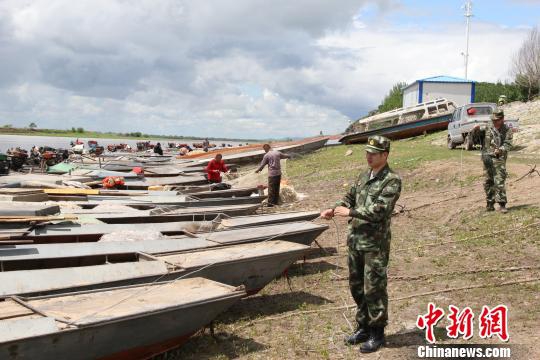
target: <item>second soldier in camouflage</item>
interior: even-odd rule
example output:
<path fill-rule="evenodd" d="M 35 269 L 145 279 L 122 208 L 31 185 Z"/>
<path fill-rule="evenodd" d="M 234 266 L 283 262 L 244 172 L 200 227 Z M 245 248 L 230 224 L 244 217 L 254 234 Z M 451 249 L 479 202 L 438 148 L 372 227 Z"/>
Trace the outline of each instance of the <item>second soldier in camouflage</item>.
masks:
<path fill-rule="evenodd" d="M 357 305 L 356 319 L 357 323 L 357 330 L 345 340 L 349 344 L 363 343 L 360 349 L 363 353 L 375 351 L 384 344 L 384 329 L 387 324 L 388 316 L 387 271 L 389 257 L 391 233 L 390 228 L 390 221 L 393 210 L 401 191 L 401 178 L 389 168 L 387 160 L 390 149 L 390 142 L 387 138 L 380 136 L 369 137 L 366 149 L 366 157 L 370 169 L 360 175 L 343 199 L 337 202 L 335 208 L 326 210 L 321 213 L 321 217 L 328 218 L 335 216 L 349 216 L 349 232 L 347 240 L 348 248 L 349 282 L 351 293 Z"/>
<path fill-rule="evenodd" d="M 506 161 L 508 154 L 512 147 L 513 132 L 504 122 L 504 112 L 500 109 L 496 109 L 491 116 L 492 125 L 486 129 L 482 149 L 482 159 L 484 170 L 484 189 L 486 194 L 487 206 L 487 211 L 493 211 L 495 201 L 499 204 L 501 212 L 506 213 L 506 207 L 507 199 L 505 185 L 505 181 L 507 176 L 506 165 Z"/>

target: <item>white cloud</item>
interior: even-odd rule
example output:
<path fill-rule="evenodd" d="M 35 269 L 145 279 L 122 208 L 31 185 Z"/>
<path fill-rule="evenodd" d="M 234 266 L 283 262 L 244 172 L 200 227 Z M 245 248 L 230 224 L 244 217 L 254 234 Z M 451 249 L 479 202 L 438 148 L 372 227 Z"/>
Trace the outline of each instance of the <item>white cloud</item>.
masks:
<path fill-rule="evenodd" d="M 262 0 L 200 1 L 149 0 L 131 1 L 116 0 L 72 1 L 63 0 L 33 1 L 8 0 L 0 3 L 0 52 L 3 56 L 0 70 L 0 122 L 24 125 L 33 120 L 43 127 L 67 128 L 73 126 L 89 129 L 208 136 L 260 137 L 311 136 L 322 130 L 326 133 L 337 133 L 345 128 L 350 118 L 356 118 L 375 108 L 393 83 L 442 74 L 462 76 L 464 35 L 461 19 L 447 28 L 427 31 L 420 26 L 408 27 L 363 19 L 361 10 L 368 0 L 331 1 L 313 0 L 267 2 Z M 494 25 L 472 23 L 469 76 L 479 82 L 507 79 L 510 55 L 520 44 L 527 29 L 500 28 Z M 388 11 L 404 8 L 389 0 L 376 2 L 381 20 Z"/>

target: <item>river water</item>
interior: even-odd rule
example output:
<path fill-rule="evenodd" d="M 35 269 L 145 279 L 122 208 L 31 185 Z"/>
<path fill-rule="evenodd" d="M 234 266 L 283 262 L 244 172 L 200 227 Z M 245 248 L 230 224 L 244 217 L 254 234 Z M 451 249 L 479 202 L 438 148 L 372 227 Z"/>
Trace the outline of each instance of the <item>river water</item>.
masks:
<path fill-rule="evenodd" d="M 23 149 L 29 150 L 35 145 L 39 147 L 42 146 L 47 146 L 55 148 L 70 148 L 70 142 L 76 140 L 76 138 L 62 137 L 35 136 L 19 135 L 8 135 L 0 134 L 0 152 L 4 152 L 13 147 L 19 147 Z M 86 148 L 88 140 L 98 140 L 98 145 L 106 147 L 110 144 L 117 144 L 124 143 L 128 144 L 134 149 L 136 149 L 136 143 L 140 141 L 146 141 L 146 139 L 102 139 L 82 138 L 82 136 L 79 140 L 83 141 Z M 161 139 L 159 140 L 150 140 L 153 144 L 160 142 L 165 150 L 168 146 L 168 142 L 181 143 L 186 143 L 191 146 L 194 143 L 199 143 L 203 140 L 186 139 L 178 140 L 180 139 L 173 140 Z M 241 142 L 225 140 L 215 140 L 210 142 L 220 146 L 223 144 L 230 144 L 234 146 L 247 143 Z"/>

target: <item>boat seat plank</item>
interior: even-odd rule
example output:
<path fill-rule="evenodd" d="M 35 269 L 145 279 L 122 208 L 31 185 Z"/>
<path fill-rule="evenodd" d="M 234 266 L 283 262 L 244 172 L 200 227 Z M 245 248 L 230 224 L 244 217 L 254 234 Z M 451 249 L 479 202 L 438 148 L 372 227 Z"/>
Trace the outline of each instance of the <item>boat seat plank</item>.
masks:
<path fill-rule="evenodd" d="M 4 320 L 0 322 L 0 342 L 12 341 L 23 338 L 37 336 L 57 332 L 59 328 L 55 320 L 49 317 L 24 317 L 14 319 Z"/>
<path fill-rule="evenodd" d="M 10 299 L 5 300 L 0 302 L 0 320 L 19 317 L 34 314 L 34 312 L 28 308 L 25 307 Z M 0 321 L 0 325 L 2 322 Z"/>
<path fill-rule="evenodd" d="M 238 245 L 188 253 L 167 255 L 159 256 L 160 259 L 187 269 L 203 266 L 209 264 L 220 263 L 244 259 L 276 255 L 286 252 L 298 251 L 299 252 L 307 251 L 311 247 L 295 243 L 283 241 L 271 241 L 263 243 L 254 243 Z"/>
<path fill-rule="evenodd" d="M 199 234 L 199 236 L 207 240 L 223 244 L 242 242 L 248 239 L 253 239 L 255 236 L 263 241 L 266 240 L 270 240 L 279 239 L 281 235 L 290 234 L 296 232 L 308 231 L 318 227 L 319 225 L 308 222 L 294 222 L 290 223 L 263 226 L 255 228 L 247 228 L 231 230 L 222 232 L 204 233 Z"/>
<path fill-rule="evenodd" d="M 162 261 L 148 261 L 111 264 L 78 267 L 14 271 L 0 272 L 0 296 L 32 293 L 33 292 L 49 291 L 73 287 L 78 287 L 90 285 L 144 277 L 149 276 L 162 275 L 167 273 L 167 266 Z"/>
<path fill-rule="evenodd" d="M 150 312 L 171 308 L 186 306 L 191 304 L 229 296 L 235 293 L 235 288 L 224 284 L 202 278 L 189 278 L 163 284 L 156 284 L 79 294 L 55 296 L 51 298 L 30 300 L 31 305 L 50 316 L 73 321 L 79 326 L 87 325 L 144 314 Z"/>

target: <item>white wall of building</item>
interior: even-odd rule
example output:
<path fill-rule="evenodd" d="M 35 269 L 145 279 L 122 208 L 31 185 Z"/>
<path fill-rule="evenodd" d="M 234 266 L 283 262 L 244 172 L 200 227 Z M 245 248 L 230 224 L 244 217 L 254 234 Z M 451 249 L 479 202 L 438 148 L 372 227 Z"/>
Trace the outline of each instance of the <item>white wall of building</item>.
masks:
<path fill-rule="evenodd" d="M 406 107 L 416 105 L 418 102 L 418 91 L 419 87 L 418 82 L 417 82 L 412 85 L 405 89 L 404 88 L 403 95 L 403 107 Z"/>
<path fill-rule="evenodd" d="M 457 106 L 461 106 L 471 102 L 471 93 L 472 83 L 438 83 L 424 82 L 423 85 L 422 98 L 422 102 L 435 100 L 438 98 L 445 98 L 454 102 Z"/>

